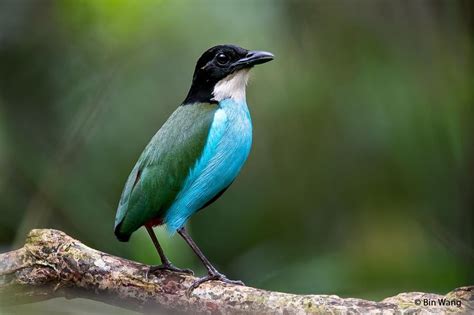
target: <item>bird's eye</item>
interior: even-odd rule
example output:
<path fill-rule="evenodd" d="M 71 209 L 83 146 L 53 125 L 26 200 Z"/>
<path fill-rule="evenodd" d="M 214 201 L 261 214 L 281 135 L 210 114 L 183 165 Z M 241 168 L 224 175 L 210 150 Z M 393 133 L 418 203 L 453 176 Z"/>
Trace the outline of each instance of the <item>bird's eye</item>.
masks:
<path fill-rule="evenodd" d="M 221 53 L 216 56 L 217 63 L 220 65 L 225 65 L 229 62 L 230 58 L 225 54 L 223 53 Z"/>

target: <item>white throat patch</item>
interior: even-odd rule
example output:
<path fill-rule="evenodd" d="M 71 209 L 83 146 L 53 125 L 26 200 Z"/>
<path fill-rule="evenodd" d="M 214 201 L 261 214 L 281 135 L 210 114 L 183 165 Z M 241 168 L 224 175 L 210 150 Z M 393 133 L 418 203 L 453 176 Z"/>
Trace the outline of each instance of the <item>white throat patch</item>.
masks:
<path fill-rule="evenodd" d="M 249 69 L 243 69 L 231 74 L 217 82 L 214 88 L 213 93 L 213 100 L 220 102 L 220 101 L 225 99 L 230 98 L 237 101 L 241 101 L 245 100 L 246 94 L 246 86 L 249 76 Z"/>

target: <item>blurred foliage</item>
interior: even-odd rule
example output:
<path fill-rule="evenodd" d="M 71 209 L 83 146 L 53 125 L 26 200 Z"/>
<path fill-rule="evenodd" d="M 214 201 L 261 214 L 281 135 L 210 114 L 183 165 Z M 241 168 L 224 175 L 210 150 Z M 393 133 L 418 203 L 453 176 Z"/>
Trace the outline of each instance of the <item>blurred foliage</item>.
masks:
<path fill-rule="evenodd" d="M 377 299 L 403 291 L 444 291 L 473 282 L 473 208 L 474 160 L 473 123 L 473 7 L 470 1 L 420 1 L 408 2 L 368 1 L 141 1 L 122 0 L 86 1 L 5 1 L 0 1 L 0 208 L 0 244 L 5 250 L 21 245 L 28 230 L 37 227 L 59 228 L 95 248 L 148 263 L 158 263 L 157 256 L 145 232 L 139 230 L 128 244 L 118 243 L 112 231 L 116 207 L 124 182 L 145 145 L 187 93 L 196 60 L 206 48 L 221 43 L 234 43 L 244 47 L 272 51 L 276 56 L 275 62 L 255 69 L 247 97 L 254 123 L 254 144 L 249 161 L 231 189 L 217 202 L 191 219 L 189 226 L 196 241 L 221 271 L 252 286 L 298 293 L 321 293 Z M 204 271 L 180 237 L 169 237 L 161 230 L 159 235 L 170 258 L 176 265 Z"/>

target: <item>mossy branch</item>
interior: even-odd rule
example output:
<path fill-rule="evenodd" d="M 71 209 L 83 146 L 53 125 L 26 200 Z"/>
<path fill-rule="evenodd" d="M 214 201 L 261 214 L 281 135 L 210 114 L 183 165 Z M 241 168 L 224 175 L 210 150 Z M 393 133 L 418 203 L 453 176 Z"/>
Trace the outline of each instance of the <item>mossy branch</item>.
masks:
<path fill-rule="evenodd" d="M 24 247 L 4 254 L 0 254 L 0 305 L 12 305 L 39 301 L 56 297 L 75 298 L 79 297 L 92 299 L 144 312 L 162 310 L 181 312 L 223 314 L 312 314 L 381 313 L 406 312 L 411 314 L 420 313 L 474 312 L 474 286 L 458 288 L 444 296 L 420 292 L 404 293 L 377 302 L 351 298 L 343 298 L 333 295 L 298 295 L 267 291 L 249 287 L 229 285 L 216 281 L 203 284 L 189 296 L 185 293 L 195 278 L 191 276 L 167 271 L 145 278 L 148 266 L 104 253 L 88 247 L 60 231 L 49 229 L 33 230 L 29 233 Z M 424 306 L 424 301 L 434 301 L 436 305 Z M 440 306 L 438 301 L 444 301 L 450 305 Z"/>

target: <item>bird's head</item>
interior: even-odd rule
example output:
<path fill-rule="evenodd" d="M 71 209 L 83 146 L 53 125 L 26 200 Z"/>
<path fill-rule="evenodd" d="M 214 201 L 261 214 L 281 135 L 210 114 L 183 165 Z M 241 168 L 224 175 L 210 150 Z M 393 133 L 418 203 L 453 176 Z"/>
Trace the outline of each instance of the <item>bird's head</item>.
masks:
<path fill-rule="evenodd" d="M 218 102 L 227 98 L 232 98 L 236 100 L 241 100 L 245 99 L 245 89 L 248 78 L 249 71 L 253 66 L 273 60 L 273 54 L 262 51 L 252 51 L 233 45 L 218 45 L 207 50 L 198 60 L 195 68 L 192 85 L 186 99 L 182 104 L 187 104 L 199 102 Z"/>

